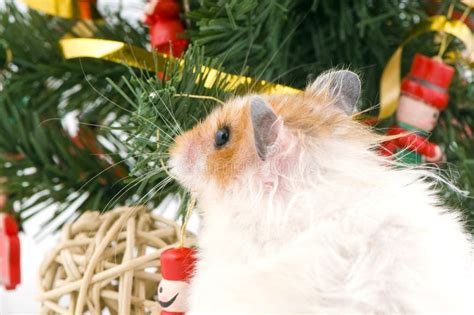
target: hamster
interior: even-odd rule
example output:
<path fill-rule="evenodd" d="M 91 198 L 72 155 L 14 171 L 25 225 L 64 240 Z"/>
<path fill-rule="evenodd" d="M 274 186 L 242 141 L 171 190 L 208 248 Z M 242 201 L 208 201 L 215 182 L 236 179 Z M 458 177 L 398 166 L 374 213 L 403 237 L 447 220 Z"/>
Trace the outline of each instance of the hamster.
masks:
<path fill-rule="evenodd" d="M 250 95 L 229 100 L 224 106 L 217 108 L 203 121 L 187 132 L 177 137 L 170 151 L 169 165 L 173 176 L 197 198 L 202 219 L 198 240 L 198 260 L 190 288 L 188 315 L 231 314 L 474 314 L 472 244 L 458 213 L 442 206 L 432 182 L 426 181 L 427 173 L 422 170 L 395 168 L 375 152 L 382 138 L 351 118 L 360 94 L 361 84 L 357 74 L 346 70 L 327 72 L 320 76 L 301 93 L 294 95 Z"/>

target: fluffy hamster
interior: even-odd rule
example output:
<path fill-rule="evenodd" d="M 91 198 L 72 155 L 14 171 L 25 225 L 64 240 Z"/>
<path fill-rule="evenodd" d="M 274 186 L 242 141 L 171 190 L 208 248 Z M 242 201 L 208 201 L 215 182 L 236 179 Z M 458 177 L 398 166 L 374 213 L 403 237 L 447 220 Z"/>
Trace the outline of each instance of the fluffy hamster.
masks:
<path fill-rule="evenodd" d="M 430 175 L 423 171 L 389 167 L 388 162 L 374 152 L 380 141 L 379 137 L 350 117 L 360 93 L 360 81 L 357 75 L 348 70 L 323 74 L 302 93 L 295 95 L 250 95 L 230 100 L 191 130 L 179 136 L 171 150 L 170 168 L 175 177 L 197 197 L 202 217 L 202 226 L 199 236 L 199 259 L 191 285 L 189 302 L 190 314 L 472 314 L 474 310 L 471 244 L 457 213 L 441 206 L 432 185 L 424 180 Z"/>

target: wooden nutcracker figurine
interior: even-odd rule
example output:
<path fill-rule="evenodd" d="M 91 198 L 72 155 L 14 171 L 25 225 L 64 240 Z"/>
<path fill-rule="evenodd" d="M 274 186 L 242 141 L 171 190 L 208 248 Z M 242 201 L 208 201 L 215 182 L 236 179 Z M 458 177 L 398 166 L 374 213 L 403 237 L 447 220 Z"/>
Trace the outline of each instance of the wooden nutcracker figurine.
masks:
<path fill-rule="evenodd" d="M 381 151 L 384 155 L 395 155 L 405 163 L 410 164 L 420 164 L 425 161 L 432 162 L 439 162 L 443 160 L 444 155 L 440 147 L 436 144 L 427 140 L 430 133 L 436 125 L 440 112 L 445 109 L 448 103 L 448 89 L 454 72 L 454 68 L 438 60 L 419 54 L 414 57 L 410 72 L 402 81 L 401 88 L 402 92 L 396 114 L 397 123 L 389 129 L 387 134 L 391 136 L 405 134 L 404 136 L 385 142 Z"/>
<path fill-rule="evenodd" d="M 182 37 L 184 33 L 184 26 L 180 18 L 180 7 L 176 0 L 152 0 L 145 6 L 145 13 L 144 22 L 149 25 L 151 42 L 151 46 L 161 53 L 172 55 L 176 57 L 181 57 L 188 45 L 188 41 Z"/>
<path fill-rule="evenodd" d="M 160 259 L 161 273 L 163 278 L 160 282 L 158 290 L 158 302 L 162 308 L 161 315 L 184 315 L 186 311 L 187 301 L 187 292 L 192 274 L 194 269 L 195 259 L 195 252 L 193 248 L 179 247 L 168 249 L 162 253 Z"/>
<path fill-rule="evenodd" d="M 21 280 L 20 267 L 20 243 L 18 235 L 18 226 L 15 219 L 7 213 L 0 213 L 0 285 L 4 285 L 7 290 L 14 290 Z"/>

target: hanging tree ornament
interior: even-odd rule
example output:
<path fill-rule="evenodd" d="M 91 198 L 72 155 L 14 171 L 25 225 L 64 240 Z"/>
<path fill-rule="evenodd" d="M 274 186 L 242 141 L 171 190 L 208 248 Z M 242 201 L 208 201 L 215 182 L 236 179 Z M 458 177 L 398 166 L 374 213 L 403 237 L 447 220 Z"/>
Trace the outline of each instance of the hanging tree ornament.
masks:
<path fill-rule="evenodd" d="M 189 41 L 183 38 L 184 30 L 184 25 L 180 18 L 180 6 L 176 0 L 152 0 L 145 6 L 145 11 L 144 22 L 149 25 L 151 46 L 159 52 L 175 56 L 176 57 L 181 57 L 186 49 Z"/>
<path fill-rule="evenodd" d="M 0 284 L 4 286 L 8 290 L 14 290 L 21 281 L 20 264 L 20 243 L 18 235 L 18 226 L 16 220 L 11 215 L 4 213 L 0 213 Z"/>
<path fill-rule="evenodd" d="M 163 252 L 160 258 L 161 272 L 163 278 L 160 283 L 158 290 L 158 302 L 162 308 L 161 315 L 184 315 L 187 307 L 187 293 L 195 262 L 195 249 L 184 247 L 179 247 L 177 248 L 171 248 Z"/>
<path fill-rule="evenodd" d="M 401 86 L 401 94 L 396 114 L 397 123 L 389 129 L 387 134 L 391 136 L 400 135 L 400 136 L 385 142 L 381 151 L 385 155 L 395 155 L 407 164 L 419 164 L 425 161 L 432 162 L 439 162 L 443 160 L 444 155 L 440 147 L 436 144 L 428 141 L 428 136 L 437 124 L 437 120 L 441 111 L 445 109 L 448 103 L 448 89 L 455 70 L 450 66 L 438 59 L 430 58 L 421 54 L 417 54 L 414 59 L 410 72 L 403 80 Z"/>
<path fill-rule="evenodd" d="M 162 309 L 161 315 L 184 315 L 187 309 L 187 296 L 189 284 L 191 278 L 194 270 L 196 253 L 193 248 L 184 247 L 187 223 L 195 205 L 195 199 L 191 199 L 188 204 L 184 222 L 181 228 L 180 239 L 180 245 L 176 248 L 171 248 L 161 253 L 160 262 L 161 273 L 163 278 L 160 282 L 158 289 L 158 301 Z"/>

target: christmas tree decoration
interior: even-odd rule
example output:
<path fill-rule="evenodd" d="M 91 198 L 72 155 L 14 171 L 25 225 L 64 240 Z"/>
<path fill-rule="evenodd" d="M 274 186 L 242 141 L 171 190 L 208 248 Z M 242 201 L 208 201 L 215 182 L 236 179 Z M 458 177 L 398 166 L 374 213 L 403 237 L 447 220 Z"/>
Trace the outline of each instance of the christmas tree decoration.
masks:
<path fill-rule="evenodd" d="M 33 9 L 35 9 L 50 15 L 65 18 L 72 19 L 70 18 L 79 19 L 90 20 L 100 18 L 100 15 L 97 10 L 97 0 L 22 0 L 26 5 Z"/>
<path fill-rule="evenodd" d="M 177 66 L 181 72 L 185 63 L 169 56 L 160 54 L 154 54 L 138 47 L 131 46 L 119 41 L 113 41 L 91 38 L 75 38 L 73 39 L 63 39 L 60 42 L 63 53 L 65 59 L 72 59 L 85 57 L 94 58 L 120 63 L 126 63 L 128 66 L 153 71 L 153 70 L 164 71 L 167 66 Z M 204 88 L 210 88 L 217 83 L 221 84 L 220 89 L 233 92 L 248 91 L 267 93 L 285 93 L 292 94 L 301 92 L 301 90 L 292 87 L 261 80 L 256 80 L 247 76 L 229 74 L 201 64 L 197 83 L 204 84 Z"/>
<path fill-rule="evenodd" d="M 407 34 L 400 45 L 391 56 L 386 64 L 380 79 L 380 109 L 378 115 L 379 120 L 387 119 L 395 112 L 399 102 L 401 82 L 400 81 L 400 72 L 402 59 L 403 47 L 418 36 L 427 32 L 431 32 L 435 31 L 449 34 L 460 40 L 468 51 L 474 50 L 474 38 L 468 26 L 462 20 L 451 20 L 445 16 L 441 15 L 431 17 L 415 25 Z"/>
<path fill-rule="evenodd" d="M 87 311 L 96 314 L 107 311 L 113 314 L 159 314 L 161 308 L 155 297 L 158 286 L 162 280 L 163 267 L 160 268 L 160 258 L 174 247 L 178 246 L 181 231 L 175 222 L 154 214 L 144 207 L 125 207 L 116 209 L 104 214 L 97 212 L 86 212 L 76 221 L 63 227 L 60 243 L 44 258 L 39 274 L 41 293 L 39 298 L 42 303 L 42 314 L 56 313 L 65 314 L 69 313 L 82 314 Z M 187 232 L 187 247 L 194 242 L 193 236 Z M 173 271 L 165 268 L 169 274 Z M 66 295 L 70 299 L 61 299 Z"/>
<path fill-rule="evenodd" d="M 386 155 L 395 155 L 407 164 L 420 164 L 425 161 L 432 162 L 440 162 L 443 158 L 443 154 L 441 148 L 436 144 L 429 142 L 427 138 L 436 125 L 440 112 L 445 109 L 448 104 L 448 89 L 455 71 L 452 67 L 438 60 L 419 54 L 415 56 L 410 72 L 403 80 L 401 87 L 402 94 L 398 106 L 396 116 L 397 120 L 397 124 L 389 128 L 388 133 L 389 136 L 400 135 L 400 137 L 395 138 L 385 143 L 381 152 Z"/>
<path fill-rule="evenodd" d="M 179 248 L 171 248 L 163 252 L 160 258 L 161 271 L 163 278 L 160 283 L 158 290 L 158 302 L 162 308 L 161 315 L 184 315 L 186 311 L 186 303 L 187 293 L 194 267 L 196 254 L 193 248 L 177 247 Z"/>
<path fill-rule="evenodd" d="M 188 203 L 183 223 L 181 227 L 179 247 L 175 248 L 171 248 L 163 252 L 160 258 L 161 273 L 163 277 L 158 289 L 158 302 L 162 308 L 161 315 L 184 315 L 187 310 L 187 304 L 189 283 L 194 271 L 196 260 L 196 254 L 195 249 L 183 246 L 186 242 L 186 229 L 188 222 L 197 201 L 193 197 Z"/>
<path fill-rule="evenodd" d="M 19 230 L 16 220 L 11 215 L 4 213 L 0 213 L 0 285 L 2 285 L 8 290 L 14 290 L 17 285 L 21 283 L 20 245 L 20 241 L 18 235 Z"/>
<path fill-rule="evenodd" d="M 176 0 L 150 0 L 145 8 L 144 22 L 149 26 L 151 46 L 159 52 L 175 56 L 176 57 L 181 57 L 188 45 L 188 40 L 184 38 L 184 25 L 180 18 L 180 6 Z"/>

